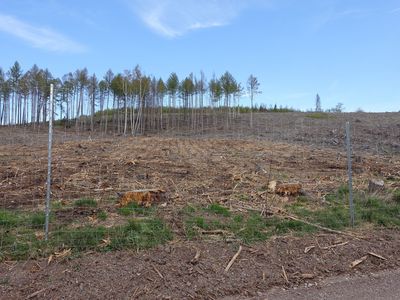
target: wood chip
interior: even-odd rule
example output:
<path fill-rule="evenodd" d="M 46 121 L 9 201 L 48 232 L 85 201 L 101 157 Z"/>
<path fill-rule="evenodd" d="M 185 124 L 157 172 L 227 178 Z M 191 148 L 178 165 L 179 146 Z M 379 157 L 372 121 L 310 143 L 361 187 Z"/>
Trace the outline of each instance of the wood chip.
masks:
<path fill-rule="evenodd" d="M 368 257 L 367 255 L 362 257 L 361 258 L 354 261 L 350 264 L 350 268 L 353 268 L 365 261 Z"/>
<path fill-rule="evenodd" d="M 225 272 L 228 272 L 231 267 L 237 258 L 240 254 L 242 250 L 242 246 L 240 244 L 239 249 L 237 252 L 232 258 L 228 264 L 225 269 Z"/>
<path fill-rule="evenodd" d="M 305 274 L 301 274 L 301 277 L 304 279 L 313 279 L 315 278 L 315 274 L 309 273 L 303 273 Z"/>
<path fill-rule="evenodd" d="M 70 249 L 66 249 L 60 252 L 55 252 L 54 255 L 56 258 L 64 258 L 70 256 L 72 254 L 72 250 Z"/>
<path fill-rule="evenodd" d="M 309 246 L 305 248 L 304 253 L 308 253 L 309 252 L 316 247 L 314 246 Z"/>
<path fill-rule="evenodd" d="M 192 264 L 197 264 L 199 260 L 201 253 L 201 252 L 198 248 L 194 248 L 196 249 L 196 253 L 195 256 L 191 261 Z"/>

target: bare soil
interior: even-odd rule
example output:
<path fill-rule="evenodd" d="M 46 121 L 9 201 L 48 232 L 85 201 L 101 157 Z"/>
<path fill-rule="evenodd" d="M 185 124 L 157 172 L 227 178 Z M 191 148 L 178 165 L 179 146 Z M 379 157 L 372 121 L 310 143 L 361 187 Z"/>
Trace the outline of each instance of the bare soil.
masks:
<path fill-rule="evenodd" d="M 400 264 L 400 235 L 398 231 L 381 230 L 373 232 L 364 232 L 365 239 L 360 240 L 348 239 L 341 236 L 320 234 L 315 236 L 295 237 L 279 237 L 251 247 L 245 247 L 229 271 L 225 273 L 224 269 L 239 247 L 219 242 L 188 242 L 176 241 L 146 252 L 137 253 L 128 251 L 108 253 L 86 253 L 83 257 L 70 260 L 53 261 L 48 265 L 47 260 L 31 261 L 21 263 L 5 262 L 0 265 L 1 282 L 0 289 L 1 299 L 24 299 L 38 291 L 37 298 L 46 299 L 62 298 L 67 299 L 214 299 L 230 296 L 239 296 L 251 297 L 266 292 L 273 287 L 280 286 L 289 287 L 306 283 L 313 284 L 326 277 L 342 274 L 364 274 L 390 268 L 398 268 Z M 353 269 L 349 268 L 351 262 L 364 256 L 369 252 L 380 253 L 386 260 L 371 256 L 364 262 Z M 191 263 L 198 248 L 201 252 L 198 264 Z M 346 245 L 325 250 L 322 248 L 347 241 Z M 304 253 L 307 246 L 317 246 L 308 253 Z M 288 282 L 284 279 L 282 266 L 287 274 Z"/>
<path fill-rule="evenodd" d="M 238 244 L 219 241 L 185 240 L 178 212 L 189 203 L 201 205 L 217 202 L 227 207 L 232 211 L 259 210 L 282 207 L 294 199 L 265 192 L 269 180 L 301 183 L 305 195 L 317 205 L 323 204 L 326 195 L 335 191 L 347 181 L 345 150 L 343 146 L 343 122 L 350 118 L 354 123 L 354 188 L 365 191 L 371 178 L 384 178 L 387 190 L 400 189 L 400 114 L 369 114 L 339 115 L 332 119 L 312 119 L 303 114 L 293 114 L 282 118 L 282 113 L 256 117 L 257 130 L 247 137 L 245 128 L 240 134 L 203 135 L 195 137 L 100 137 L 87 134 L 75 139 L 73 133 L 57 130 L 53 152 L 52 200 L 69 204 L 82 197 L 95 199 L 110 216 L 107 222 L 118 224 L 115 193 L 138 189 L 160 188 L 166 191 L 166 204 L 157 206 L 158 213 L 172 229 L 175 235 L 174 240 L 166 245 L 142 252 L 127 251 L 104 253 L 85 253 L 78 257 L 52 260 L 49 264 L 47 259 L 19 262 L 7 261 L 0 263 L 0 299 L 44 298 L 147 299 L 214 299 L 239 295 L 249 297 L 268 291 L 272 286 L 290 286 L 316 281 L 334 275 L 372 272 L 400 266 L 400 232 L 394 229 L 359 228 L 355 231 L 359 239 L 341 235 L 320 233 L 301 237 L 291 235 L 275 237 L 263 243 L 246 246 L 229 271 L 224 273 L 225 267 L 238 249 Z M 27 210 L 43 210 L 47 169 L 47 149 L 44 131 L 34 131 L 28 128 L 0 129 L 0 208 Z M 57 212 L 57 222 L 71 221 L 98 224 L 96 209 L 70 208 Z M 373 251 L 387 259 L 383 260 L 370 255 L 365 261 L 352 270 L 349 263 Z M 201 254 L 198 263 L 192 262 L 198 248 Z M 344 243 L 348 244 L 327 249 L 323 247 Z M 307 246 L 316 246 L 306 254 Z M 288 281 L 283 276 L 284 268 Z"/>

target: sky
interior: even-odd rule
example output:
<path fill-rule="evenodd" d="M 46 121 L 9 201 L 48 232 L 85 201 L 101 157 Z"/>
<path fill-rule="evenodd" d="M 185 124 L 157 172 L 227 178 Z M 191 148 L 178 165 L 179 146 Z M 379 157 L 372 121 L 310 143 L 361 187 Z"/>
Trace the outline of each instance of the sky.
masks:
<path fill-rule="evenodd" d="M 0 67 L 7 71 L 17 60 L 25 72 L 35 64 L 42 68 L 48 68 L 56 78 L 85 67 L 100 79 L 110 67 L 115 73 L 131 70 L 139 64 L 145 74 L 167 79 L 171 72 L 176 72 L 181 80 L 191 73 L 198 75 L 203 71 L 208 80 L 229 70 L 245 88 L 247 79 L 251 73 L 258 78 L 262 93 L 256 96 L 255 103 L 269 106 L 274 104 L 305 110 L 314 108 L 316 93 L 320 95 L 323 110 L 335 107 L 337 103 L 343 103 L 346 111 L 400 111 L 400 0 L 162 0 L 0 0 Z M 249 104 L 246 94 L 242 100 L 242 104 Z"/>

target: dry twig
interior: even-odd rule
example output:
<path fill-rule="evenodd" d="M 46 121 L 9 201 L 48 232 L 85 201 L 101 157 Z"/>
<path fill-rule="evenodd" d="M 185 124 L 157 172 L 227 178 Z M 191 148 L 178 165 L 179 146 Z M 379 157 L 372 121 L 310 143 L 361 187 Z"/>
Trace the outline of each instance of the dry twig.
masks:
<path fill-rule="evenodd" d="M 43 288 L 43 289 L 37 291 L 31 294 L 24 299 L 29 299 L 33 298 L 37 296 L 41 293 L 45 291 L 47 288 Z"/>
<path fill-rule="evenodd" d="M 282 270 L 283 278 L 285 279 L 286 283 L 290 284 L 289 283 L 289 282 L 287 274 L 285 270 L 284 266 L 282 266 Z"/>
<path fill-rule="evenodd" d="M 368 252 L 368 254 L 374 257 L 378 258 L 382 260 L 388 260 L 386 258 L 382 256 L 372 252 Z"/>
<path fill-rule="evenodd" d="M 225 269 L 225 272 L 228 272 L 231 267 L 237 258 L 240 254 L 242 250 L 242 246 L 240 244 L 239 249 L 237 252 L 232 258 L 228 264 Z"/>

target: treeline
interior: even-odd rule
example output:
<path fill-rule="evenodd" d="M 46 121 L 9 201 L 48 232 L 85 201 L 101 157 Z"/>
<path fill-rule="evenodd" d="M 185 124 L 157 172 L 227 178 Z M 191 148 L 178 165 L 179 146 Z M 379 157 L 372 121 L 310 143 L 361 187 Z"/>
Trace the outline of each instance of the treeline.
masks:
<path fill-rule="evenodd" d="M 147 130 L 167 130 L 185 126 L 196 130 L 208 124 L 229 126 L 236 117 L 241 113 L 240 99 L 246 89 L 250 96 L 252 108 L 254 96 L 259 92 L 259 82 L 255 76 L 250 75 L 245 87 L 235 79 L 233 75 L 227 71 L 219 77 L 214 76 L 208 81 L 202 72 L 197 76 L 192 73 L 180 80 L 176 73 L 171 73 L 169 77 L 165 79 L 145 75 L 139 66 L 116 74 L 109 70 L 100 79 L 94 74 L 90 74 L 86 68 L 77 70 L 66 74 L 60 78 L 54 77 L 48 69 L 42 69 L 35 65 L 24 73 L 19 63 L 15 62 L 7 72 L 0 68 L 0 125 L 17 125 L 28 124 L 39 125 L 48 121 L 50 90 L 50 84 L 54 84 L 54 116 L 56 120 L 63 120 L 69 126 L 74 126 L 79 130 L 100 130 L 106 132 L 115 132 L 125 134 L 133 134 L 143 133 Z M 250 109 L 251 115 L 250 126 L 253 121 L 252 115 L 253 109 Z"/>

